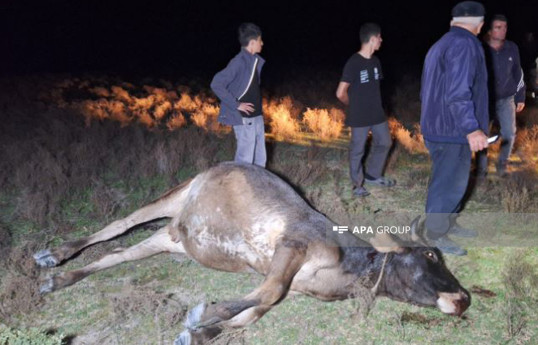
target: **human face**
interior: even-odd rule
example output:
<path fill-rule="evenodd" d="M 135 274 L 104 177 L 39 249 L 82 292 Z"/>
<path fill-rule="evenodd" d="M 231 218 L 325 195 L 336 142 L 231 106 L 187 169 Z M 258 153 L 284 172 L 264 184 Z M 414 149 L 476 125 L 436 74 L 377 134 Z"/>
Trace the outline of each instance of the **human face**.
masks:
<path fill-rule="evenodd" d="M 255 39 L 253 39 L 249 41 L 249 45 L 248 49 L 252 54 L 256 54 L 261 52 L 264 43 L 263 42 L 261 36 L 259 36 Z"/>
<path fill-rule="evenodd" d="M 489 31 L 489 35 L 492 40 L 504 41 L 506 37 L 507 29 L 507 22 L 499 20 L 494 20 Z"/>
<path fill-rule="evenodd" d="M 382 42 L 383 41 L 381 35 L 382 34 L 377 34 L 379 35 L 372 36 L 370 39 L 371 42 L 374 50 L 375 51 L 379 50 Z"/>

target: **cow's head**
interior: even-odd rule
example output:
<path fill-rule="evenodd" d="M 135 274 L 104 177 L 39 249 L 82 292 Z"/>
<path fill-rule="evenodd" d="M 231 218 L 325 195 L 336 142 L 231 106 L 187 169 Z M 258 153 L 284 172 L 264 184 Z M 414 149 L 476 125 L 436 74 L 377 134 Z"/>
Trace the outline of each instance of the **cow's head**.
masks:
<path fill-rule="evenodd" d="M 447 268 L 441 252 L 436 248 L 426 246 L 425 242 L 416 242 L 418 238 L 414 238 L 415 242 L 407 247 L 395 242 L 385 239 L 372 242 L 376 251 L 387 254 L 387 259 L 381 284 L 378 291 L 380 295 L 384 295 L 392 299 L 422 306 L 430 306 L 439 308 L 443 313 L 460 316 L 470 306 L 471 300 L 469 292 L 461 286 L 459 282 Z M 418 223 L 418 219 L 411 224 L 414 233 Z"/>

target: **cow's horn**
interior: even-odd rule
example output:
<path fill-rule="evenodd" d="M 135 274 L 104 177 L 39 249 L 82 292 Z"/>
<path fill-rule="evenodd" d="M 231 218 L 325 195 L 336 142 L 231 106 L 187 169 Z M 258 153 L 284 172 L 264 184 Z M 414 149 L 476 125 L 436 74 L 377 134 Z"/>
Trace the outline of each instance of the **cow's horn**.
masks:
<path fill-rule="evenodd" d="M 391 252 L 402 253 L 406 250 L 402 247 L 387 233 L 377 233 L 374 237 L 369 240 L 372 245 L 378 252 L 385 253 Z"/>

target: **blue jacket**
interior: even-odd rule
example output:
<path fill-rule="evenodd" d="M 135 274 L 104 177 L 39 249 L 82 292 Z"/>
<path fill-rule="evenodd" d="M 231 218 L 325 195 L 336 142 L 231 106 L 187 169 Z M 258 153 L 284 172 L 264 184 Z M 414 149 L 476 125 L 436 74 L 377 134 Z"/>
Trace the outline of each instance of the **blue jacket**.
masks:
<path fill-rule="evenodd" d="M 237 108 L 240 103 L 237 99 L 245 92 L 249 85 L 250 80 L 255 61 L 258 59 L 257 69 L 258 77 L 260 77 L 261 70 L 265 61 L 262 57 L 257 54 L 252 55 L 244 49 L 240 49 L 242 50 L 230 61 L 226 67 L 215 75 L 210 86 L 213 91 L 221 101 L 220 111 L 218 121 L 226 125 L 242 125 L 242 118 L 241 114 Z"/>
<path fill-rule="evenodd" d="M 488 96 L 487 73 L 483 48 L 480 42 L 472 33 L 465 29 L 453 26 L 446 34 L 431 47 L 425 59 L 421 87 L 421 129 L 424 139 L 435 142 L 460 143 L 467 143 L 467 134 L 480 129 L 487 134 L 489 121 L 488 108 Z"/>
<path fill-rule="evenodd" d="M 521 103 L 525 101 L 525 87 L 523 71 L 521 67 L 519 51 L 517 45 L 510 41 L 505 41 L 500 50 L 496 50 L 487 45 L 487 52 L 491 58 L 490 71 L 490 76 L 492 76 L 495 93 L 495 99 L 501 99 L 513 96 L 515 96 L 515 103 Z"/>

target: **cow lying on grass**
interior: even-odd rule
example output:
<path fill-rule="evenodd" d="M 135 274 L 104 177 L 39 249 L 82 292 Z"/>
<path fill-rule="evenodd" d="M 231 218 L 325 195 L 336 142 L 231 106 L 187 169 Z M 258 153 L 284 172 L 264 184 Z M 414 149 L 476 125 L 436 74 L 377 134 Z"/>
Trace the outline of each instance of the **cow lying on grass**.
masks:
<path fill-rule="evenodd" d="M 176 340 L 175 344 L 202 344 L 215 337 L 226 328 L 239 328 L 254 323 L 285 297 L 290 290 L 326 301 L 340 300 L 355 297 L 358 284 L 377 295 L 422 306 L 436 306 L 444 313 L 460 315 L 470 306 L 470 295 L 445 266 L 441 253 L 435 248 L 411 246 L 370 245 L 349 233 L 339 234 L 331 231 L 334 223 L 312 208 L 287 184 L 271 172 L 253 165 L 223 163 L 198 175 L 123 219 L 113 222 L 102 230 L 84 239 L 66 243 L 56 249 L 40 251 L 33 256 L 40 266 L 53 267 L 66 260 L 87 246 L 118 236 L 137 224 L 164 217 L 172 218 L 170 223 L 142 242 L 127 249 L 114 252 L 82 268 L 52 276 L 41 288 L 41 293 L 48 293 L 73 284 L 91 274 L 123 262 L 141 259 L 163 252 L 183 253 L 207 267 L 232 272 L 256 272 L 265 276 L 263 283 L 249 294 L 239 299 L 212 304 L 201 304 L 190 312 L 185 323 L 187 328 Z"/>

